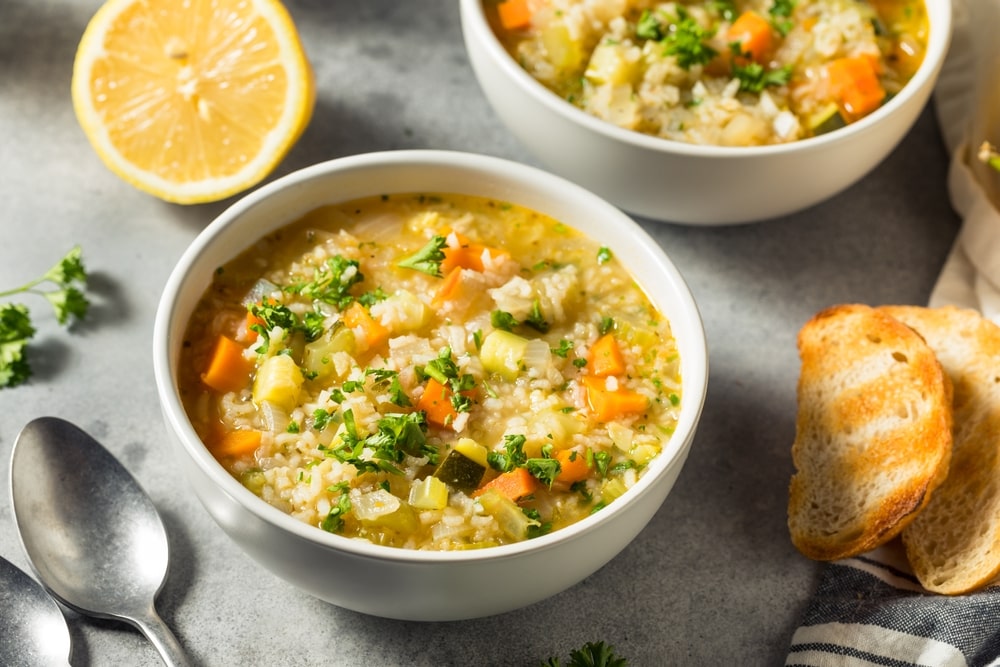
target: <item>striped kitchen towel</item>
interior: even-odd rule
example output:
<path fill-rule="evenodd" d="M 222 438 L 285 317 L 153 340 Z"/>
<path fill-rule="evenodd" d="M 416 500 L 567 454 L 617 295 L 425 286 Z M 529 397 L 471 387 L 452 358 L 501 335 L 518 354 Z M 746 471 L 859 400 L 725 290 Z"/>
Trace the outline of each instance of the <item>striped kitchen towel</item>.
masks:
<path fill-rule="evenodd" d="M 800 626 L 793 635 L 785 666 L 792 667 L 1000 667 L 1000 587 L 994 586 L 972 594 L 948 597 L 926 592 L 911 573 L 900 544 L 894 543 L 857 557 L 825 564 L 815 593 L 808 606 Z"/>

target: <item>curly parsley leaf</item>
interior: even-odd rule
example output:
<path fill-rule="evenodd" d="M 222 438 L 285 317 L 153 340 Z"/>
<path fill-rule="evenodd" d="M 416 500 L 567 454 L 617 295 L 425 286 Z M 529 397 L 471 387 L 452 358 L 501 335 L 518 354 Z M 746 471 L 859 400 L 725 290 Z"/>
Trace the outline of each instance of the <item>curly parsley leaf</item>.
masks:
<path fill-rule="evenodd" d="M 90 304 L 83 292 L 87 279 L 87 274 L 82 261 L 82 250 L 76 245 L 42 276 L 19 287 L 0 292 L 0 298 L 21 294 L 33 294 L 41 296 L 49 303 L 59 325 L 68 325 L 72 319 L 81 320 L 86 316 Z M 32 374 L 27 355 L 29 341 L 36 332 L 31 320 L 28 308 L 22 304 L 10 303 L 0 305 L 0 388 L 14 387 L 27 381 Z"/>
<path fill-rule="evenodd" d="M 714 35 L 714 29 L 708 29 L 704 28 L 682 8 L 678 8 L 677 20 L 670 27 L 661 41 L 665 46 L 665 54 L 675 57 L 679 66 L 686 70 L 696 65 L 703 65 L 709 62 L 718 55 L 717 51 L 706 42 Z"/>
<path fill-rule="evenodd" d="M 316 268 L 312 280 L 297 283 L 284 287 L 285 291 L 334 305 L 341 310 L 347 307 L 356 298 L 349 293 L 351 288 L 365 279 L 360 270 L 360 263 L 356 260 L 351 260 L 340 255 L 336 255 L 327 259 L 321 266 Z"/>
<path fill-rule="evenodd" d="M 784 38 L 795 24 L 791 19 L 795 4 L 795 0 L 775 0 L 768 11 L 771 18 L 771 22 L 774 27 Z"/>
<path fill-rule="evenodd" d="M 527 458 L 523 451 L 523 447 L 526 441 L 525 435 L 508 434 L 504 436 L 503 446 L 504 444 L 504 451 L 490 451 L 487 456 L 487 461 L 492 468 L 501 472 L 507 472 L 517 467 L 521 466 L 526 462 Z"/>
<path fill-rule="evenodd" d="M 398 262 L 397 266 L 404 268 L 410 268 L 435 277 L 442 277 L 440 265 L 445 258 L 443 250 L 446 244 L 446 237 L 436 234 L 424 247 L 414 254 Z"/>
<path fill-rule="evenodd" d="M 614 654 L 614 647 L 601 641 L 586 643 L 582 648 L 571 651 L 570 660 L 565 667 L 627 667 L 627 660 Z M 550 658 L 546 661 L 541 663 L 541 667 L 562 667 L 562 664 L 558 658 Z"/>
<path fill-rule="evenodd" d="M 746 92 L 759 93 L 769 86 L 779 86 L 787 84 L 791 75 L 791 66 L 786 66 L 781 68 L 770 70 L 765 69 L 760 63 L 750 62 L 745 65 L 738 64 L 734 61 L 732 67 L 732 75 L 740 81 L 739 89 Z"/>

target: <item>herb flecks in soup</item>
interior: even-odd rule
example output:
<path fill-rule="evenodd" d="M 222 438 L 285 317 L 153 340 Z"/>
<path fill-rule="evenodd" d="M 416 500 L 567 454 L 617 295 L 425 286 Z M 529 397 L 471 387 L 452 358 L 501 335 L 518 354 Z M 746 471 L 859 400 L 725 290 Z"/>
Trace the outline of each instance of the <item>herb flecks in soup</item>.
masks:
<path fill-rule="evenodd" d="M 624 128 L 669 139 L 700 144 L 743 146 L 784 143 L 828 132 L 863 118 L 883 105 L 910 80 L 923 60 L 929 28 L 924 0 L 686 0 L 682 2 L 658 2 L 647 0 L 509 0 L 499 3 L 486 1 L 498 34 L 516 61 L 547 87 L 589 113 Z"/>
<path fill-rule="evenodd" d="M 521 541 L 571 524 L 608 505 L 632 486 L 672 437 L 682 396 L 677 350 L 668 319 L 655 308 L 612 252 L 558 221 L 517 206 L 474 197 L 446 195 L 392 195 L 321 208 L 265 238 L 218 271 L 190 321 L 182 357 L 181 392 L 192 423 L 219 462 L 262 499 L 319 529 L 394 547 L 442 550 L 489 546 Z"/>

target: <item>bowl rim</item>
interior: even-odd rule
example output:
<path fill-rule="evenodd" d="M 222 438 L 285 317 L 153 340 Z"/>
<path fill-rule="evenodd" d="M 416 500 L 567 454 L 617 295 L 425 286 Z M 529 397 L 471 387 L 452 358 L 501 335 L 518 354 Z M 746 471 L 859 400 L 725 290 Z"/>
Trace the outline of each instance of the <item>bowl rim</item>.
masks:
<path fill-rule="evenodd" d="M 927 10 L 930 29 L 926 52 L 919 68 L 898 94 L 878 109 L 860 120 L 828 133 L 780 144 L 733 147 L 691 143 L 655 136 L 624 128 L 596 117 L 562 99 L 529 74 L 509 55 L 490 26 L 484 10 L 483 0 L 460 0 L 461 21 L 467 47 L 470 51 L 480 44 L 490 60 L 528 95 L 548 110 L 598 135 L 651 152 L 674 153 L 693 157 L 743 159 L 794 152 L 819 150 L 827 144 L 846 140 L 855 135 L 865 133 L 917 95 L 936 79 L 948 51 L 952 34 L 952 0 L 922 0 Z"/>
<path fill-rule="evenodd" d="M 319 547 L 376 560 L 411 563 L 457 563 L 515 557 L 526 552 L 542 551 L 574 540 L 608 522 L 653 490 L 655 483 L 685 461 L 706 401 L 708 378 L 708 350 L 703 321 L 693 296 L 679 271 L 660 246 L 649 234 L 625 213 L 581 187 L 541 169 L 497 157 L 447 150 L 391 150 L 336 158 L 297 170 L 266 184 L 233 203 L 200 232 L 183 253 L 165 283 L 155 315 L 152 345 L 155 384 L 165 422 L 187 455 L 223 494 L 260 520 Z M 172 333 L 181 295 L 197 288 L 199 297 L 205 286 L 189 286 L 188 275 L 212 248 L 220 234 L 252 212 L 254 208 L 270 198 L 285 196 L 310 181 L 334 179 L 342 174 L 375 169 L 406 169 L 435 167 L 458 168 L 503 181 L 533 192 L 574 196 L 592 215 L 612 220 L 617 232 L 632 235 L 634 243 L 641 243 L 653 257 L 681 306 L 684 326 L 688 328 L 688 349 L 682 359 L 684 400 L 677 428 L 664 451 L 654 460 L 647 471 L 623 497 L 628 501 L 611 503 L 601 511 L 551 533 L 517 543 L 463 551 L 424 551 L 379 545 L 326 532 L 297 519 L 262 500 L 240 484 L 210 453 L 193 430 L 179 397 L 173 363 Z M 334 188 L 328 202 L 350 201 L 355 196 L 337 197 Z M 240 252 L 242 248 L 224 253 L 229 259 Z M 372 195 L 384 192 L 373 187 Z"/>

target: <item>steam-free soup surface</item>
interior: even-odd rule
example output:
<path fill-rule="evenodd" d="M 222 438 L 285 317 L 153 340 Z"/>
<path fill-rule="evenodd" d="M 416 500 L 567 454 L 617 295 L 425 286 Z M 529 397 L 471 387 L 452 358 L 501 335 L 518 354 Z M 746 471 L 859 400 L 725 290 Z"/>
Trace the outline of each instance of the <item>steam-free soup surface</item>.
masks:
<path fill-rule="evenodd" d="M 614 252 L 558 221 L 514 205 L 475 197 L 440 194 L 407 194 L 372 198 L 321 208 L 267 237 L 218 271 L 190 320 L 182 356 L 181 391 L 190 420 L 214 456 L 255 495 L 318 529 L 395 547 L 444 550 L 492 546 L 528 539 L 579 521 L 627 492 L 671 439 L 682 400 L 680 365 L 668 318 L 651 304 Z"/>

